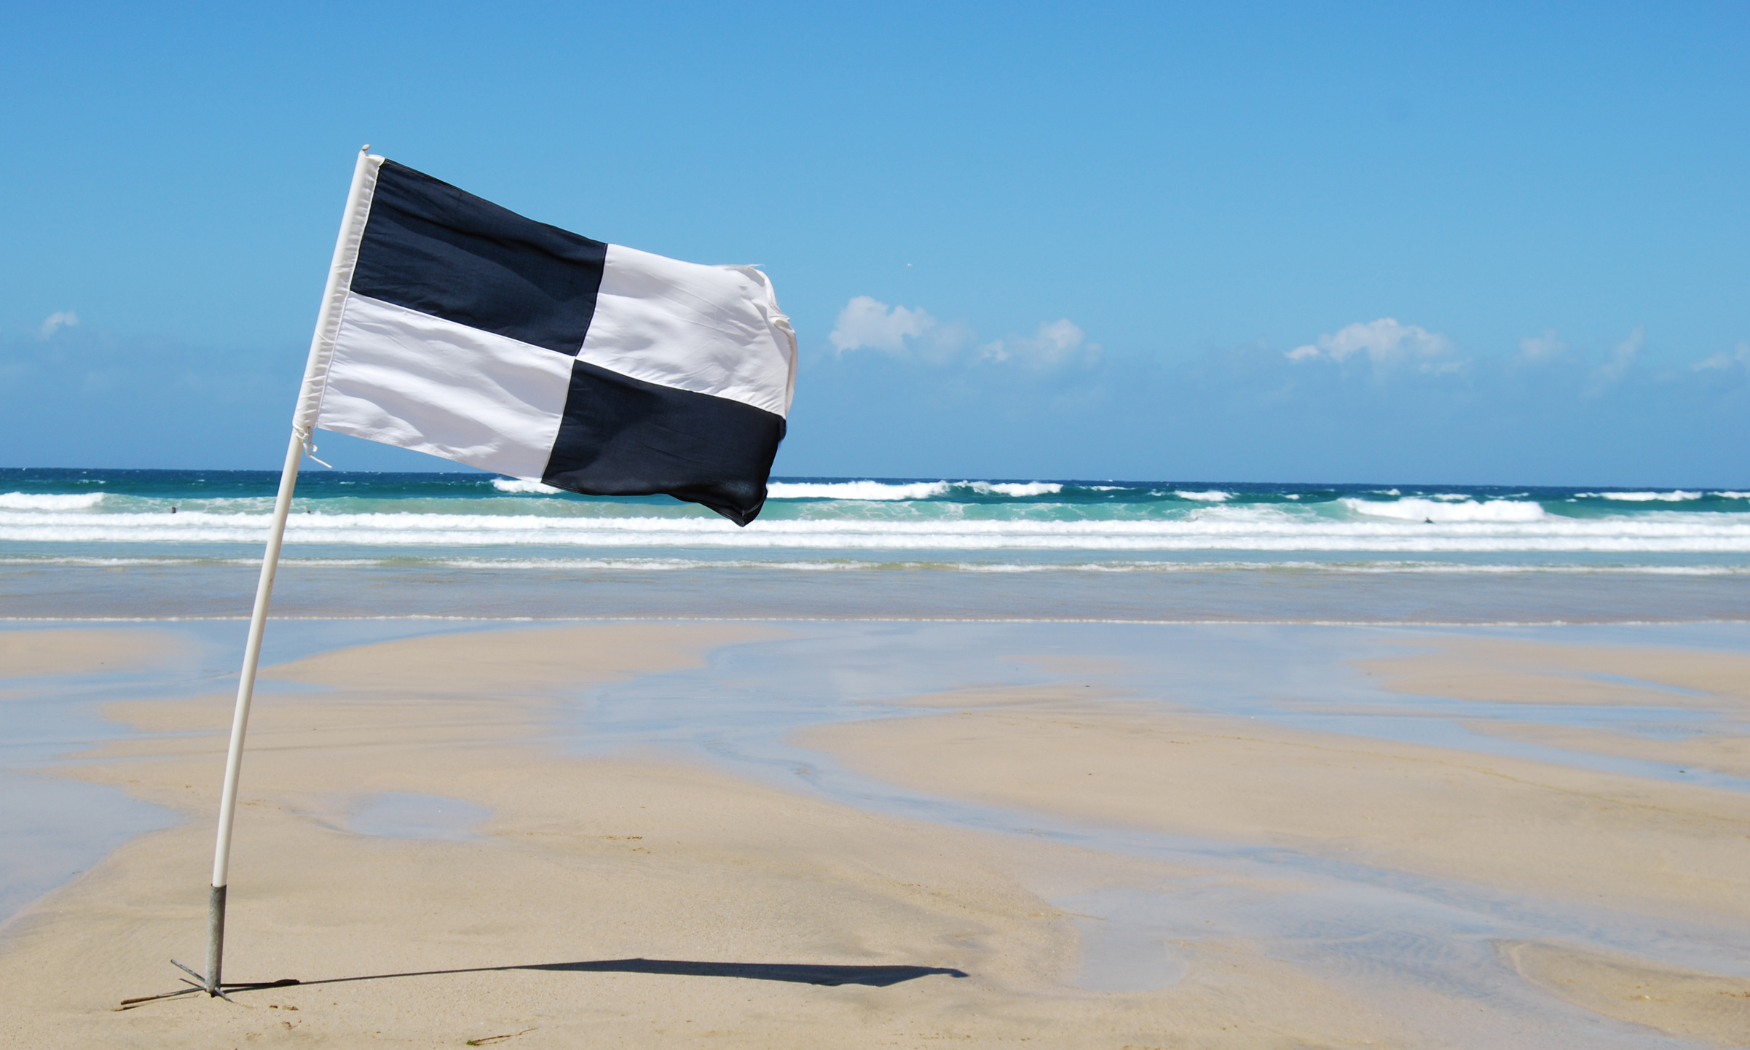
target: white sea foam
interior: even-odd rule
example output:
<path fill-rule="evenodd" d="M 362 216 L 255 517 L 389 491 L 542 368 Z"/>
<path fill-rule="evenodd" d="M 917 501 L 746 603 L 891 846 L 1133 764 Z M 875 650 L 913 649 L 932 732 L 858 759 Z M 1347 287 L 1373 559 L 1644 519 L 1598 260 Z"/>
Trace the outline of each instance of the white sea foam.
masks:
<path fill-rule="evenodd" d="M 1662 512 L 1657 518 L 1624 516 L 1583 519 L 1546 516 L 1536 504 L 1501 501 L 1459 504 L 1404 501 L 1395 504 L 1361 501 L 1355 518 L 1343 520 L 1300 507 L 1212 506 L 1180 519 L 1071 520 L 949 517 L 930 520 L 899 518 L 762 519 L 744 530 L 716 517 L 568 516 L 405 513 L 293 515 L 287 528 L 288 556 L 313 546 L 655 548 L 844 550 L 1335 551 L 1394 553 L 1489 552 L 1750 553 L 1750 523 L 1740 514 Z M 259 545 L 265 537 L 269 515 L 192 512 L 165 514 L 0 511 L 0 541 L 34 543 Z"/>
<path fill-rule="evenodd" d="M 216 564 L 259 564 L 259 557 L 252 562 L 242 559 L 205 559 L 190 557 L 110 557 L 84 556 L 53 557 L 37 556 L 14 557 L 0 556 L 0 565 L 35 566 L 57 566 L 66 565 L 84 567 L 115 568 L 198 564 L 204 562 Z"/>
<path fill-rule="evenodd" d="M 1693 500 L 1701 497 L 1701 493 L 1677 490 L 1669 492 L 1598 492 L 1576 493 L 1576 498 L 1600 498 L 1617 501 L 1638 502 L 1649 502 L 1658 501 L 1675 502 Z"/>
<path fill-rule="evenodd" d="M 886 483 L 868 480 L 859 481 L 820 483 L 797 483 L 773 482 L 768 485 L 768 499 L 827 499 L 869 501 L 895 501 L 928 499 L 946 494 L 951 486 L 945 481 L 906 483 Z"/>
<path fill-rule="evenodd" d="M 1026 483 L 997 483 L 977 481 L 958 482 L 959 486 L 970 488 L 974 491 L 983 494 L 997 494 L 1020 498 L 1059 494 L 1062 490 L 1064 485 L 1057 483 L 1034 482 Z"/>
<path fill-rule="evenodd" d="M 501 492 L 516 494 L 557 494 L 564 490 L 532 480 L 501 478 L 493 478 L 492 483 L 493 487 Z"/>
<path fill-rule="evenodd" d="M 947 495 L 955 488 L 968 489 L 982 495 L 1002 495 L 1017 498 L 1033 497 L 1061 493 L 1063 484 L 1043 482 L 1011 483 L 979 481 L 890 483 L 864 480 L 858 481 L 823 483 L 795 482 L 771 482 L 768 486 L 768 497 L 772 499 L 832 499 L 858 501 L 894 501 L 925 500 Z"/>
<path fill-rule="evenodd" d="M 876 569 L 886 567 L 881 563 L 840 559 L 809 561 L 736 559 L 730 560 L 674 558 L 553 558 L 519 559 L 463 558 L 459 559 L 435 559 L 431 564 L 454 568 L 553 571 L 645 571 L 660 572 L 720 569 L 754 569 L 784 571 L 823 572 Z M 913 564 L 901 567 L 921 567 Z"/>
<path fill-rule="evenodd" d="M 1350 574 L 1520 575 L 1524 574 L 1689 576 L 1706 577 L 1750 575 L 1750 565 L 1683 565 L 1536 563 L 1473 563 L 1448 561 L 1144 560 L 1064 562 L 1056 561 L 889 561 L 842 557 L 818 560 L 744 558 L 628 557 L 424 557 L 315 558 L 286 556 L 279 562 L 283 570 L 423 567 L 545 572 L 660 572 L 729 570 L 817 572 L 870 571 L 946 571 L 984 574 L 1266 572 Z M 216 565 L 258 567 L 261 558 L 146 557 L 0 557 L 2 566 L 115 568 Z"/>
<path fill-rule="evenodd" d="M 616 559 L 582 558 L 505 559 L 435 559 L 432 564 L 446 567 L 569 572 L 743 570 L 818 572 L 865 571 L 946 571 L 988 574 L 1039 573 L 1121 573 L 1273 572 L 1356 574 L 1517 575 L 1521 574 L 1694 576 L 1703 577 L 1750 575 L 1750 566 L 1701 565 L 1697 566 L 1534 564 L 1483 564 L 1419 561 L 1332 562 L 1302 561 L 1162 561 L 1048 562 L 882 561 L 839 559 L 815 561 L 741 559 L 630 558 Z M 326 565 L 330 562 L 311 560 L 290 565 Z"/>
<path fill-rule="evenodd" d="M 0 494 L 0 510 L 75 511 L 93 508 L 105 499 L 104 493 L 75 494 L 41 494 L 12 492 Z"/>
<path fill-rule="evenodd" d="M 1546 514 L 1541 505 L 1533 502 L 1498 500 L 1479 502 L 1468 499 L 1458 503 L 1415 498 L 1411 497 L 1388 502 L 1343 498 L 1339 502 L 1356 513 L 1397 520 L 1439 523 L 1475 522 L 1525 523 L 1543 520 Z"/>
<path fill-rule="evenodd" d="M 1175 490 L 1173 494 L 1182 499 L 1209 502 L 1224 502 L 1230 499 L 1232 494 L 1227 492 L 1218 490 L 1200 491 Z"/>

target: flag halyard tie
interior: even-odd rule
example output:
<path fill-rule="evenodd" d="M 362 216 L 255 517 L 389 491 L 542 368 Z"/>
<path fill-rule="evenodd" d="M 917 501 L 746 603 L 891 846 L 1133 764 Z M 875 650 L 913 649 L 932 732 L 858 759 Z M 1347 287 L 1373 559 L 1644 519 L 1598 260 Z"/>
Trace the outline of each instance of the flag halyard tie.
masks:
<path fill-rule="evenodd" d="M 313 430 L 300 427 L 298 433 L 305 455 L 313 461 L 329 469 L 335 469 L 332 465 L 320 459 L 316 454 L 319 450 L 313 439 Z"/>

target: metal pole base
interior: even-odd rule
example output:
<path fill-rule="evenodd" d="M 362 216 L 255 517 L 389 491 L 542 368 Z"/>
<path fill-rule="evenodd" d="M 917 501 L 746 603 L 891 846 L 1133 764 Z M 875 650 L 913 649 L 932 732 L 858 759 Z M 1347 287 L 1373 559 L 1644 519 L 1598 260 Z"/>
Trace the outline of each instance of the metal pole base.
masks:
<path fill-rule="evenodd" d="M 229 1004 L 236 1000 L 228 996 L 220 968 L 224 962 L 224 886 L 215 886 L 208 901 L 207 920 L 207 974 L 171 959 L 170 964 L 195 979 L 182 978 L 182 984 L 190 985 L 186 989 L 123 1000 L 116 1010 L 127 1010 L 160 999 L 172 999 L 194 992 L 207 992 L 208 998 L 224 999 Z M 296 980 L 271 980 L 271 982 L 229 985 L 233 991 L 251 991 L 297 984 Z"/>
<path fill-rule="evenodd" d="M 209 991 L 207 978 L 190 967 L 173 959 L 172 964 L 196 980 L 182 979 L 187 986 L 174 991 L 125 999 L 116 1007 L 116 1011 L 125 1011 L 151 1002 Z M 226 992 L 257 991 L 300 985 L 300 981 L 296 979 L 281 979 L 277 981 L 236 983 L 223 986 L 209 994 L 235 1003 Z"/>
<path fill-rule="evenodd" d="M 203 979 L 205 989 L 210 996 L 223 996 L 221 975 L 227 892 L 227 886 L 212 886 L 210 897 L 209 920 L 209 939 L 206 961 L 206 975 Z"/>

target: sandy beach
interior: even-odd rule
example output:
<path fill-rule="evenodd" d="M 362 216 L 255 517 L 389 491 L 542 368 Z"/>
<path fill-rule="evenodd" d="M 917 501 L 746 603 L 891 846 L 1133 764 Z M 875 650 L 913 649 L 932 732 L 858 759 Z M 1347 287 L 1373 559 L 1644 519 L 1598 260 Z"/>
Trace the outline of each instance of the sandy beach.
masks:
<path fill-rule="evenodd" d="M 112 701 L 101 714 L 130 731 L 53 770 L 175 812 L 182 823 L 135 837 L 0 927 L 0 1033 L 16 1046 L 470 1045 L 987 1046 L 1736 1046 L 1750 1034 L 1750 978 L 1730 958 L 1750 941 L 1750 797 L 1728 779 L 1744 775 L 1742 719 L 1750 659 L 1740 652 L 1422 633 L 1344 665 L 1413 719 L 1424 697 L 1478 708 L 1476 740 L 1595 758 L 1578 764 L 1297 725 L 1201 708 L 1112 651 L 1046 631 L 1037 651 L 991 650 L 1024 683 L 969 679 L 786 728 L 784 744 L 813 759 L 768 777 L 671 746 L 623 746 L 565 713 L 615 687 L 672 690 L 724 652 L 787 651 L 807 632 L 781 623 L 542 625 L 446 633 L 327 649 L 268 667 L 250 734 L 233 867 L 226 979 L 302 983 L 236 994 L 234 1005 L 194 994 L 117 1011 L 120 1000 L 177 987 L 169 956 L 200 964 L 214 811 L 231 699 L 224 691 Z M 171 629 L 38 629 L 0 633 L 4 677 L 95 674 L 159 662 L 192 643 Z M 1711 731 L 1679 737 L 1553 723 L 1539 713 L 1563 704 L 1643 710 L 1675 704 L 1715 719 Z M 1614 769 L 1615 761 L 1682 763 L 1717 779 L 1695 784 Z M 882 790 L 942 807 L 935 820 L 880 802 Z M 830 770 L 869 795 L 833 790 Z M 1517 702 L 1522 718 L 1481 717 Z"/>

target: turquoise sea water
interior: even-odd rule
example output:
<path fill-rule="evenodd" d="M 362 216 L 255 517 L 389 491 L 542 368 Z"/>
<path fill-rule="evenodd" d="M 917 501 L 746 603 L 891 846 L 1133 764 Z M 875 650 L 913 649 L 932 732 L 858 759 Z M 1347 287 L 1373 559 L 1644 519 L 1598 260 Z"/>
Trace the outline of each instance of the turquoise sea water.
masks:
<path fill-rule="evenodd" d="M 1721 619 L 1750 618 L 1750 491 L 1445 486 L 1248 484 L 1020 479 L 776 479 L 761 519 L 742 530 L 703 508 L 666 498 L 588 498 L 489 474 L 374 474 L 310 469 L 301 477 L 285 549 L 278 611 L 284 615 L 532 617 L 625 616 L 873 616 L 954 618 L 1291 619 L 1382 622 Z M 231 616 L 245 613 L 278 479 L 275 472 L 8 469 L 0 471 L 0 614 L 16 618 Z"/>

